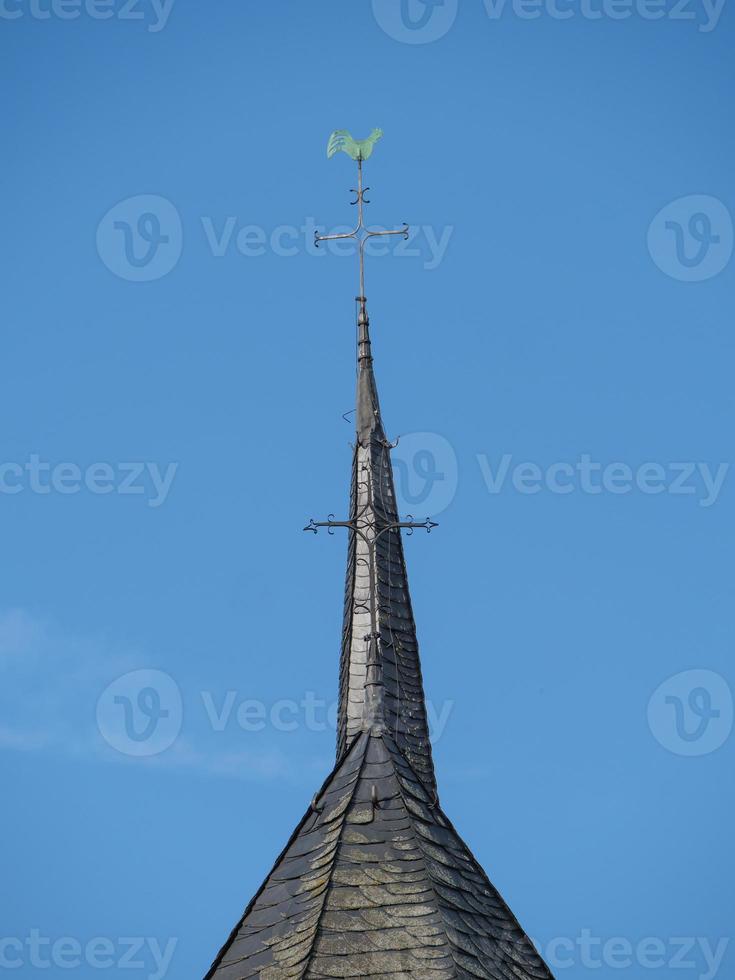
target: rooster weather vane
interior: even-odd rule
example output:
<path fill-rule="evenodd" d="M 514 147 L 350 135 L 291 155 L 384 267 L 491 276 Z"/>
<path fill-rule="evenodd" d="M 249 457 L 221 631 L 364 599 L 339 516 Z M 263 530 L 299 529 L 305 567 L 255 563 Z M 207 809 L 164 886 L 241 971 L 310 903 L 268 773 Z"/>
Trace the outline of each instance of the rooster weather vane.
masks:
<path fill-rule="evenodd" d="M 323 236 L 315 231 L 315 244 L 318 248 L 320 242 L 353 239 L 359 243 L 359 295 L 357 299 L 360 306 L 360 322 L 367 322 L 365 287 L 365 247 L 367 242 L 376 237 L 402 236 L 407 240 L 409 236 L 409 225 L 404 222 L 403 227 L 397 230 L 384 230 L 380 231 L 370 230 L 364 224 L 364 204 L 371 203 L 365 196 L 370 187 L 363 187 L 362 164 L 372 155 L 375 144 L 383 137 L 383 131 L 377 127 L 365 140 L 355 140 L 347 130 L 336 130 L 331 134 L 327 149 L 327 157 L 330 158 L 340 151 L 345 153 L 358 164 L 358 174 L 357 187 L 350 190 L 358 196 L 350 203 L 358 208 L 358 219 L 355 228 L 347 233 Z"/>

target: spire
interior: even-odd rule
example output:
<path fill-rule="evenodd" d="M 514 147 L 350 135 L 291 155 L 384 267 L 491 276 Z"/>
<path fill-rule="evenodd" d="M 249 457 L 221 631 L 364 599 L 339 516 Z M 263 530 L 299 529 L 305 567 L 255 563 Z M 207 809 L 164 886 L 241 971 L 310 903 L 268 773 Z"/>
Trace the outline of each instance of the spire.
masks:
<path fill-rule="evenodd" d="M 342 644 L 337 762 L 264 882 L 216 958 L 205 980 L 313 980 L 317 978 L 433 978 L 437 980 L 554 980 L 529 939 L 439 805 L 430 749 L 416 634 L 403 555 L 402 532 L 437 526 L 398 517 L 388 441 L 383 430 L 373 366 L 365 292 L 362 238 L 358 324 L 357 428 L 353 459 L 349 520 L 311 521 L 305 530 L 344 528 L 349 532 L 347 575 Z M 359 162 L 359 222 L 354 232 L 341 237 L 357 237 L 363 227 L 361 167 L 380 131 L 366 140 L 354 142 L 344 130 L 333 135 L 330 146 L 344 149 Z"/>
<path fill-rule="evenodd" d="M 419 525 L 409 516 L 402 521 L 398 513 L 390 453 L 392 447 L 385 436 L 374 372 L 365 287 L 365 244 L 372 237 L 408 234 L 408 225 L 393 231 L 369 231 L 363 222 L 367 188 L 363 187 L 362 155 L 357 154 L 358 174 L 355 202 L 358 209 L 358 222 L 350 233 L 328 236 L 316 235 L 316 242 L 352 238 L 359 243 L 359 283 L 357 337 L 356 439 L 353 462 L 349 521 L 312 522 L 306 529 L 315 531 L 321 526 L 348 528 L 350 532 L 340 674 L 337 756 L 341 758 L 357 735 L 378 725 L 389 731 L 427 788 L 434 794 L 436 789 L 415 624 L 410 599 L 401 532 L 421 527 L 429 531 L 436 525 L 428 519 Z"/>
<path fill-rule="evenodd" d="M 368 319 L 364 304 L 359 313 L 356 441 L 353 456 L 350 515 L 354 527 L 348 547 L 341 663 L 337 750 L 338 757 L 347 750 L 350 743 L 366 726 L 363 718 L 373 719 L 370 705 L 371 685 L 377 677 L 382 685 L 382 721 L 431 793 L 436 790 L 417 638 L 403 548 L 402 529 L 431 528 L 432 523 L 416 524 L 409 515 L 404 521 L 398 514 L 390 451 L 392 447 L 385 436 L 373 368 Z"/>
<path fill-rule="evenodd" d="M 402 521 L 398 514 L 390 452 L 393 447 L 385 437 L 374 373 L 366 303 L 361 301 L 358 319 L 358 361 L 356 438 L 353 455 L 349 520 L 311 521 L 304 530 L 347 528 L 349 535 L 341 659 L 337 743 L 337 759 L 341 758 L 361 733 L 380 730 L 389 732 L 428 791 L 435 796 L 436 788 L 415 623 L 410 598 L 401 531 L 430 530 L 437 525 L 428 519 L 418 523 L 409 515 Z"/>
<path fill-rule="evenodd" d="M 373 372 L 373 362 L 369 329 L 369 318 L 367 313 L 366 298 L 362 296 L 357 298 L 360 308 L 358 316 L 358 379 L 356 405 L 356 412 L 358 441 L 365 441 L 370 431 L 377 425 L 381 425 L 379 403 L 376 384 Z"/>

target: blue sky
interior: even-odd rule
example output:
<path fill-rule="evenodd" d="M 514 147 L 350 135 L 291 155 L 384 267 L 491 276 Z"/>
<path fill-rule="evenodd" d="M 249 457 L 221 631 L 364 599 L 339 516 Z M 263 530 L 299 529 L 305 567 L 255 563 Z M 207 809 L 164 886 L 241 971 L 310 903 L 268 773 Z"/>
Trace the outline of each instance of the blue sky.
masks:
<path fill-rule="evenodd" d="M 346 511 L 352 430 L 341 417 L 353 407 L 355 258 L 312 250 L 314 223 L 333 231 L 351 218 L 352 163 L 324 157 L 330 130 L 386 131 L 367 167 L 371 221 L 394 228 L 406 220 L 419 230 L 399 255 L 370 257 L 367 283 L 380 392 L 406 509 L 441 526 L 406 543 L 443 806 L 560 977 L 648 977 L 682 967 L 690 978 L 732 975 L 732 685 L 732 331 L 733 13 L 712 3 L 585 2 L 398 4 L 399 0 L 193 4 L 3 0 L 0 22 L 4 84 L 3 293 L 0 484 L 4 560 L 0 566 L 0 752 L 5 790 L 0 825 L 6 846 L 0 913 L 3 964 L 13 976 L 100 974 L 131 976 L 180 978 L 201 977 L 331 767 L 346 541 L 301 533 L 305 522 Z"/>

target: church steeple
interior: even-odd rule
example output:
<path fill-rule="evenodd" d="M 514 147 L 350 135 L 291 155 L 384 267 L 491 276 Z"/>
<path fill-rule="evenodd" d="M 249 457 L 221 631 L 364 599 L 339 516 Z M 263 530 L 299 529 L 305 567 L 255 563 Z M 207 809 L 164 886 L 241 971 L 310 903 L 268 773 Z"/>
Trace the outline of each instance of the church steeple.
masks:
<path fill-rule="evenodd" d="M 338 718 L 337 757 L 341 757 L 355 737 L 366 728 L 366 717 L 374 720 L 376 692 L 380 694 L 381 721 L 431 793 L 436 791 L 417 639 L 408 586 L 401 531 L 421 527 L 429 531 L 436 525 L 429 520 L 419 524 L 409 515 L 403 521 L 398 514 L 390 452 L 393 447 L 385 436 L 375 378 L 365 284 L 365 247 L 370 238 L 408 234 L 408 225 L 396 230 L 370 230 L 365 225 L 364 210 L 367 188 L 363 187 L 362 156 L 357 155 L 358 177 L 355 202 L 358 210 L 357 223 L 352 232 L 330 236 L 316 235 L 316 242 L 353 239 L 358 243 L 360 294 L 357 298 L 357 362 L 356 437 L 353 461 L 349 522 L 312 522 L 306 529 L 315 531 L 321 526 L 343 526 L 350 530 L 340 677 L 340 698 Z"/>
<path fill-rule="evenodd" d="M 349 538 L 340 675 L 337 763 L 216 959 L 205 980 L 314 980 L 326 978 L 386 978 L 524 980 L 554 980 L 503 900 L 439 806 L 430 745 L 419 656 L 402 544 L 402 531 L 437 526 L 398 516 L 388 440 L 384 431 L 374 373 L 364 281 L 364 245 L 369 237 L 407 232 L 369 232 L 363 223 L 362 163 L 382 133 L 377 129 L 368 140 L 354 142 L 344 130 L 332 135 L 330 150 L 343 149 L 358 162 L 358 227 L 340 238 L 356 238 L 360 244 L 360 292 L 358 298 L 357 403 L 349 520 L 311 521 L 304 530 L 346 528 Z"/>
<path fill-rule="evenodd" d="M 347 576 L 341 662 L 340 701 L 337 749 L 338 758 L 361 729 L 365 702 L 369 692 L 368 661 L 372 642 L 376 664 L 371 674 L 380 674 L 382 688 L 383 722 L 424 783 L 434 793 L 436 789 L 415 624 L 411 604 L 401 530 L 421 527 L 431 531 L 433 522 L 416 523 L 408 514 L 402 519 L 398 512 L 389 444 L 384 431 L 373 368 L 368 319 L 363 306 L 358 317 L 359 343 L 356 423 L 356 437 L 352 473 L 350 518 L 353 528 L 348 546 Z"/>

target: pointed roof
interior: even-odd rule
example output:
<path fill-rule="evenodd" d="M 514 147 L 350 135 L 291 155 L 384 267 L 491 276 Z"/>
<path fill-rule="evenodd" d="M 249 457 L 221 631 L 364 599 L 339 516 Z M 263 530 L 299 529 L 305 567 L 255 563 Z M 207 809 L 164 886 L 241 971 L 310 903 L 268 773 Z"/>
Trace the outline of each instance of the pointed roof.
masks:
<path fill-rule="evenodd" d="M 350 533 L 341 669 L 337 764 L 215 961 L 205 980 L 296 980 L 302 978 L 488 978 L 492 980 L 551 980 L 550 972 L 500 896 L 439 806 L 429 741 L 416 636 L 399 528 L 388 530 L 375 542 L 373 563 L 368 552 L 374 530 L 397 522 L 396 501 L 387 439 L 381 421 L 366 315 L 360 325 L 357 428 L 352 477 L 351 518 L 365 528 L 365 535 Z M 377 636 L 370 635 L 371 622 L 378 624 Z"/>
<path fill-rule="evenodd" d="M 363 732 L 353 743 L 326 782 L 214 964 L 206 980 L 326 978 L 490 978 L 494 980 L 548 980 L 552 976 L 484 872 L 388 733 Z"/>
<path fill-rule="evenodd" d="M 400 529 L 393 526 L 399 522 L 389 444 L 384 431 L 374 374 L 367 313 L 363 301 L 358 324 L 357 428 L 352 471 L 350 518 L 362 532 L 349 534 L 348 557 L 340 678 L 337 754 L 340 758 L 354 737 L 373 721 L 370 711 L 366 712 L 366 702 L 373 689 L 367 684 L 371 642 L 376 640 L 378 671 L 372 682 L 382 683 L 382 721 L 428 790 L 435 793 L 436 789 L 417 640 Z"/>

